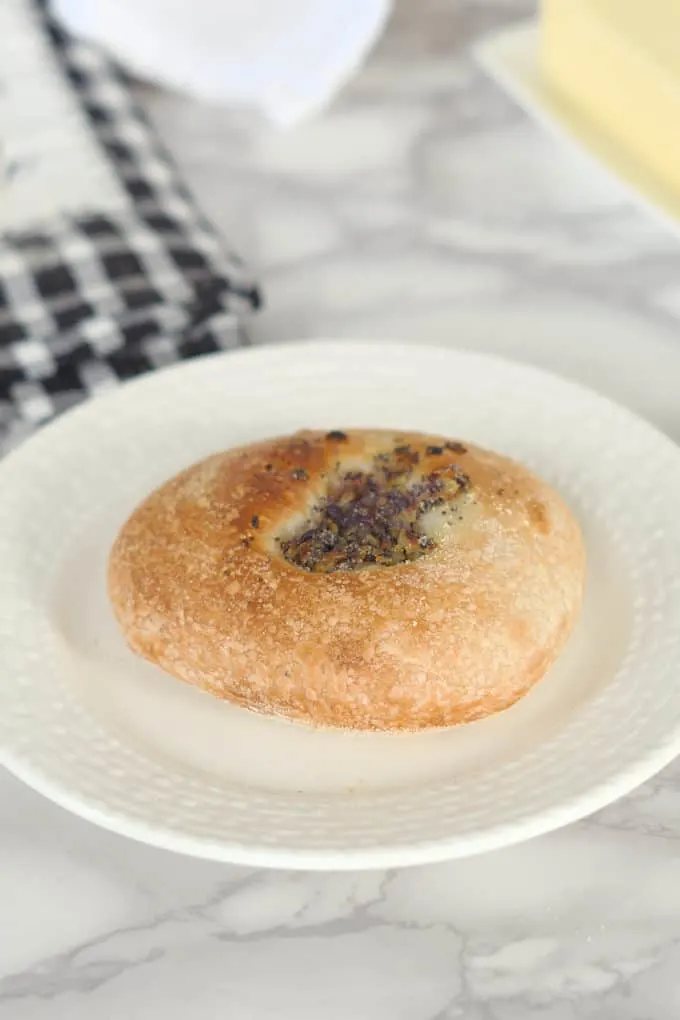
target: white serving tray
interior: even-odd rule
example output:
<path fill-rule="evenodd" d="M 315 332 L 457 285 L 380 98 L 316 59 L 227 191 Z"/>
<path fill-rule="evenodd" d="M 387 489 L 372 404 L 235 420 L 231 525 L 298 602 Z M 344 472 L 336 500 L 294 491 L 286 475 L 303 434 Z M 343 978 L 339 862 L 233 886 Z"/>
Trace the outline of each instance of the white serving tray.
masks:
<path fill-rule="evenodd" d="M 532 116 L 556 136 L 572 144 L 591 164 L 617 182 L 623 192 L 674 231 L 680 234 L 680 181 L 676 192 L 659 182 L 654 176 L 552 93 L 541 72 L 539 54 L 539 27 L 535 20 L 505 30 L 486 39 L 476 47 L 475 56 L 483 68 Z"/>

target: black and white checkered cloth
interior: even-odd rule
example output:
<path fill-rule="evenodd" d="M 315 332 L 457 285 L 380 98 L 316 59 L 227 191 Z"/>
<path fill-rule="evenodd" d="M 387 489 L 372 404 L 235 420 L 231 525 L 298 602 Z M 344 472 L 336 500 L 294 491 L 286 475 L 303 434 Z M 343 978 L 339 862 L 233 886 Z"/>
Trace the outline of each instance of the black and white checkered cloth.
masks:
<path fill-rule="evenodd" d="M 208 352 L 227 349 L 245 342 L 243 315 L 259 306 L 259 295 L 240 262 L 198 210 L 133 99 L 122 75 L 97 48 L 67 36 L 52 20 L 42 0 L 38 0 L 41 30 L 48 33 L 61 70 L 78 96 L 92 132 L 127 196 L 119 211 L 89 209 L 81 215 L 61 216 L 36 229 L 0 233 L 0 453 L 16 443 L 38 426 L 82 399 L 149 370 Z M 8 178 L 22 170 L 10 164 L 4 169 Z"/>

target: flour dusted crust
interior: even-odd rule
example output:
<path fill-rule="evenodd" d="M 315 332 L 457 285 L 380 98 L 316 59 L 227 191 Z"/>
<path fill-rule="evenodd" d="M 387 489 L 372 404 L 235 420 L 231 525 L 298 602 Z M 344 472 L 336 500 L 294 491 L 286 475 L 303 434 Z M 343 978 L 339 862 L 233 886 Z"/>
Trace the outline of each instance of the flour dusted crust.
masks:
<path fill-rule="evenodd" d="M 150 495 L 126 522 L 111 549 L 108 590 L 114 611 L 131 649 L 183 681 L 255 711 L 324 726 L 366 730 L 410 730 L 448 726 L 481 718 L 509 707 L 540 679 L 558 655 L 577 618 L 581 605 L 586 558 L 578 524 L 566 504 L 548 485 L 511 460 L 467 443 L 414 433 L 358 430 L 345 432 L 305 432 L 219 453 L 187 469 Z"/>

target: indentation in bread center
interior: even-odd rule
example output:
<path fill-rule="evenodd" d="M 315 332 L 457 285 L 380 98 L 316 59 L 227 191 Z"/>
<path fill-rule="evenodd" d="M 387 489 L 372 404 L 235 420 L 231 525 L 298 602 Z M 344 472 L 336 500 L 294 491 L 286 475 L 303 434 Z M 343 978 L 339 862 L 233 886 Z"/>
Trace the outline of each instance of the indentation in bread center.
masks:
<path fill-rule="evenodd" d="M 326 573 L 380 566 L 392 566 L 416 560 L 433 549 L 437 543 L 422 527 L 424 516 L 437 507 L 444 508 L 469 487 L 469 480 L 457 464 L 449 461 L 443 448 L 429 448 L 422 453 L 407 444 L 377 454 L 366 471 L 339 464 L 312 512 L 295 533 L 278 540 L 282 554 L 287 561 L 304 571 Z M 433 458 L 440 463 L 430 471 Z"/>

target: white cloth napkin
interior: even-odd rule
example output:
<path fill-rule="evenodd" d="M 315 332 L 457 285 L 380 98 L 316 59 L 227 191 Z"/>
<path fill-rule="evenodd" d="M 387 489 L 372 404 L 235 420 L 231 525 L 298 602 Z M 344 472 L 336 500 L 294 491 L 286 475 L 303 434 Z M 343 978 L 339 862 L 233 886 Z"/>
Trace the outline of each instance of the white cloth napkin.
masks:
<path fill-rule="evenodd" d="M 103 45 L 123 66 L 136 75 L 202 99 L 258 107 L 275 123 L 285 126 L 311 115 L 328 101 L 355 70 L 379 36 L 391 9 L 391 0 L 246 0 L 120 0 L 54 0 L 53 9 L 69 29 Z"/>

